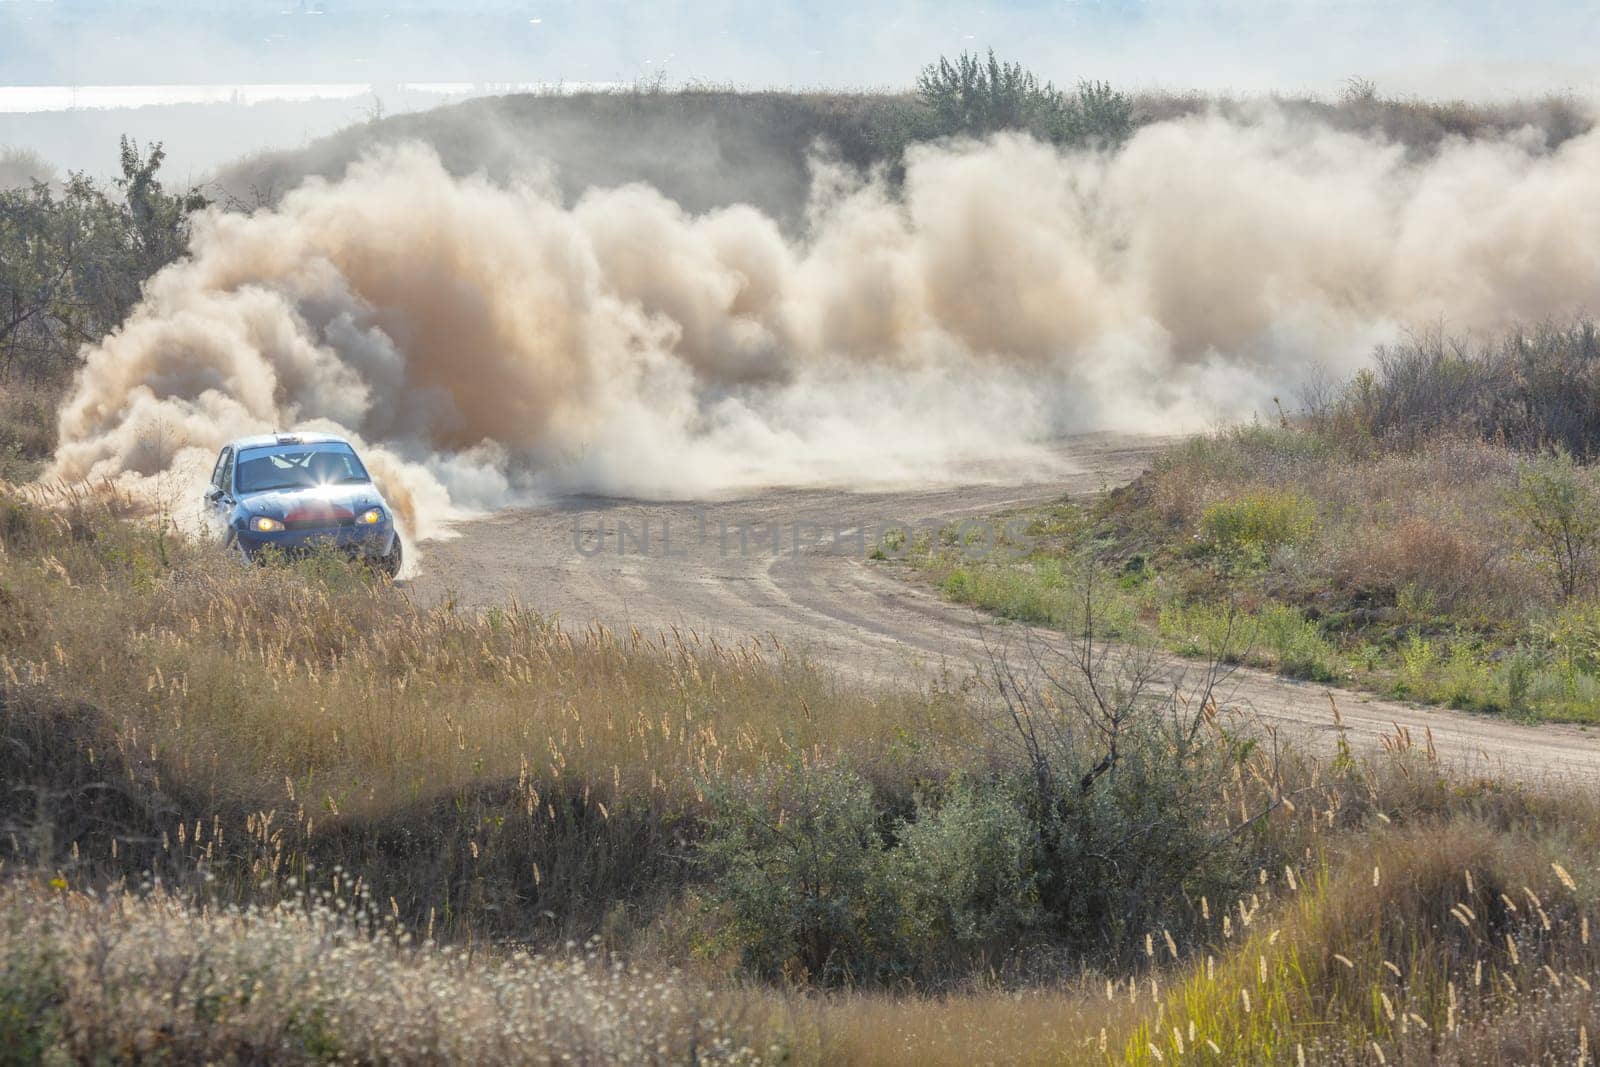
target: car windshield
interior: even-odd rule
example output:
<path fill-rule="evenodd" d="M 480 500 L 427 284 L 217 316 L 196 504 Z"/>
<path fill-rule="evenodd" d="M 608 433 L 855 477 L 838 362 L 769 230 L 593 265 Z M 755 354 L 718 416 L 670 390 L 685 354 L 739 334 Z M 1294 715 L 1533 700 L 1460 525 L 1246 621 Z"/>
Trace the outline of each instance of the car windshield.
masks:
<path fill-rule="evenodd" d="M 357 456 L 346 445 L 314 448 L 294 447 L 247 451 L 241 455 L 235 480 L 238 491 L 245 493 L 296 488 L 309 488 L 333 484 L 367 483 L 371 480 Z"/>

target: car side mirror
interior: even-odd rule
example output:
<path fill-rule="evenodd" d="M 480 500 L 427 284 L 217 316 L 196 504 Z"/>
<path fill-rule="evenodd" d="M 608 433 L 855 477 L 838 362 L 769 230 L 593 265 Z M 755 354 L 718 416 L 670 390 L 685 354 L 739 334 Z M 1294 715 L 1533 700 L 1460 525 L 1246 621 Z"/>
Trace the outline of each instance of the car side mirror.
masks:
<path fill-rule="evenodd" d="M 223 491 L 212 486 L 205 494 L 204 499 L 209 503 L 215 503 L 221 500 L 223 496 Z"/>

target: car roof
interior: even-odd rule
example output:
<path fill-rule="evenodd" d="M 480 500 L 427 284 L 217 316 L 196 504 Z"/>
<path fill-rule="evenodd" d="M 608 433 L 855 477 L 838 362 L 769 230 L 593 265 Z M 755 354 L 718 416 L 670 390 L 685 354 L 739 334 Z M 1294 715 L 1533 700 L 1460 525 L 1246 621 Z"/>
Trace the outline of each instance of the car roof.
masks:
<path fill-rule="evenodd" d="M 349 441 L 337 435 L 319 432 L 304 431 L 300 432 L 254 435 L 236 439 L 228 443 L 227 447 L 233 448 L 237 452 L 247 449 L 285 445 L 343 444 L 349 447 Z"/>

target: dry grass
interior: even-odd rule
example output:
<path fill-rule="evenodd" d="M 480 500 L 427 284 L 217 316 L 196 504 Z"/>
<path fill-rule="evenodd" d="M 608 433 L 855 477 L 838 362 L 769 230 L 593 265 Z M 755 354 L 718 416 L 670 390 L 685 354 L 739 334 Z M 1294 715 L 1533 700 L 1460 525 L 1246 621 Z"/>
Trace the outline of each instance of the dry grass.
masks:
<path fill-rule="evenodd" d="M 17 375 L 9 378 L 0 375 L 0 482 L 28 480 L 37 473 L 54 448 L 56 412 L 64 383 L 41 381 Z"/>
<path fill-rule="evenodd" d="M 81 501 L 60 512 L 0 500 L 0 595 L 8 606 L 0 631 L 0 722 L 16 744 L 0 752 L 0 767 L 30 790 L 3 799 L 17 847 L 90 876 L 149 867 L 180 877 L 200 863 L 218 876 L 207 891 L 234 900 L 332 862 L 358 868 L 419 923 L 433 911 L 451 932 L 538 930 L 542 939 L 651 920 L 663 893 L 683 879 L 683 856 L 707 782 L 777 762 L 848 752 L 859 767 L 906 793 L 918 777 L 962 765 L 974 729 L 952 693 L 877 692 L 846 685 L 768 642 L 726 647 L 689 634 L 569 633 L 515 606 L 482 614 L 415 606 L 397 589 L 331 560 L 311 561 L 300 574 L 238 568 L 221 554 L 103 514 L 104 504 Z"/>
<path fill-rule="evenodd" d="M 59 1058 L 647 1062 L 784 1060 L 791 1063 L 1158 1062 L 1379 1062 L 1576 1062 L 1584 1028 L 1595 1031 L 1600 881 L 1600 801 L 1455 778 L 1399 739 L 1383 758 L 1308 757 L 1242 742 L 1235 773 L 1194 806 L 1205 839 L 1250 835 L 1224 895 L 1198 895 L 1133 939 L 1143 949 L 1095 958 L 1048 928 L 1025 927 L 984 966 L 939 987 L 834 992 L 741 985 L 727 960 L 707 957 L 705 896 L 692 862 L 707 786 L 783 760 L 803 769 L 851 756 L 877 787 L 884 824 L 908 813 L 911 797 L 965 772 L 974 784 L 1005 770 L 1004 753 L 958 693 L 871 693 L 843 685 L 770 645 L 722 648 L 681 635 L 566 634 L 523 609 L 474 615 L 415 607 L 393 587 L 323 560 L 296 571 L 246 571 L 149 526 L 118 521 L 114 498 L 45 510 L 0 500 L 0 770 L 7 835 L 0 898 L 0 1032 L 12 1046 Z M 561 944 L 574 931 L 599 934 L 582 952 Z"/>
<path fill-rule="evenodd" d="M 1594 884 L 1587 866 L 1578 884 L 1563 863 L 1577 864 L 1584 851 L 1551 860 L 1552 840 L 1460 818 L 1369 834 L 1345 849 L 1337 865 L 1309 878 L 1275 875 L 1233 913 L 1235 944 L 1222 940 L 1127 1041 L 1127 1060 L 1147 1064 L 1188 1051 L 1204 1062 L 1329 1062 L 1578 1063 L 1580 1032 L 1600 1022 L 1592 987 L 1600 978 L 1600 949 L 1586 932 L 1594 921 Z"/>
<path fill-rule="evenodd" d="M 359 889 L 334 897 L 259 909 L 198 911 L 161 893 L 90 896 L 16 882 L 0 886 L 0 1026 L 10 1043 L 0 1060 L 65 1062 L 442 1063 L 567 1064 L 763 1063 L 764 1057 L 749 1046 L 738 997 L 714 995 L 674 974 L 632 969 L 572 947 L 552 957 L 511 954 L 489 959 L 413 941 Z"/>
<path fill-rule="evenodd" d="M 1052 1064 L 1107 1061 L 1113 1036 L 1131 1028 L 1140 1017 L 1140 1007 L 1125 994 L 1109 1002 L 1090 988 L 1095 982 L 1085 980 L 1062 983 L 1059 987 L 1018 991 L 990 990 L 938 997 L 857 994 L 826 997 L 794 995 L 769 998 L 763 1032 L 780 1035 L 778 1042 L 800 1063 L 844 1063 L 875 1067 L 903 1064 L 958 1067 L 970 1064 Z"/>
<path fill-rule="evenodd" d="M 1593 101 L 1567 93 L 1494 102 L 1391 97 L 1381 94 L 1381 86 L 1352 85 L 1332 101 L 1317 96 L 1274 94 L 1241 96 L 1192 92 L 1155 91 L 1136 94 L 1137 112 L 1144 122 L 1171 119 L 1215 110 L 1227 116 L 1247 119 L 1270 106 L 1292 118 L 1317 122 L 1338 129 L 1379 137 L 1423 155 L 1435 150 L 1449 138 L 1494 138 L 1517 134 L 1527 128 L 1537 132 L 1552 148 L 1591 129 L 1595 121 Z"/>
<path fill-rule="evenodd" d="M 501 780 L 594 783 L 593 804 L 656 792 L 681 799 L 698 777 L 726 769 L 747 769 L 819 746 L 835 752 L 847 744 L 883 751 L 909 730 L 939 746 L 960 742 L 959 724 L 945 701 L 853 691 L 816 672 L 770 641 L 728 647 L 688 633 L 618 635 L 596 627 L 574 635 L 515 605 L 483 616 L 411 605 L 389 587 L 360 585 L 336 591 L 265 572 L 243 572 L 224 561 L 155 578 L 143 597 L 103 595 L 45 567 L 17 578 L 17 595 L 45 609 L 0 667 L 36 701 L 72 697 L 119 710 L 119 748 L 154 748 L 182 768 L 189 784 L 219 801 L 271 806 L 314 803 L 335 814 L 371 814 L 479 782 Z"/>
<path fill-rule="evenodd" d="M 1370 437 L 1285 421 L 1282 425 L 1234 427 L 1192 439 L 1165 452 L 1142 478 L 1087 506 L 1066 501 L 1000 518 L 1028 526 L 1019 561 L 976 563 L 960 558 L 952 542 L 919 548 L 912 563 L 948 596 L 1012 618 L 1071 630 L 1075 586 L 1092 579 L 1104 593 L 1101 617 L 1118 635 L 1145 634 L 1183 655 L 1209 656 L 1227 632 L 1232 659 L 1302 677 L 1474 710 L 1580 722 L 1600 722 L 1600 585 L 1595 584 L 1593 514 L 1600 513 L 1600 469 L 1453 432 L 1435 431 L 1404 447 L 1384 447 Z M 1555 513 L 1551 486 L 1564 486 L 1575 507 L 1571 540 L 1543 533 Z"/>
<path fill-rule="evenodd" d="M 1262 871 L 1237 899 L 1201 901 L 1205 928 L 1184 939 L 1153 929 L 1141 964 L 1110 975 L 1085 972 L 1031 989 L 980 988 L 944 996 L 711 989 L 680 974 L 623 967 L 592 948 L 545 957 L 417 943 L 347 872 L 337 893 L 259 909 L 198 911 L 160 892 L 92 897 L 33 882 L 13 882 L 0 893 L 0 1020 L 36 1045 L 88 1059 L 160 1054 L 177 1059 L 260 1056 L 283 1062 L 394 1058 L 438 1062 L 663 1062 L 922 1063 L 1577 1063 L 1600 1018 L 1592 987 L 1599 981 L 1600 807 L 1592 796 L 1554 796 L 1455 780 L 1415 753 L 1359 764 L 1296 763 L 1282 785 L 1300 800 L 1286 826 L 1303 848 L 1301 861 Z"/>
<path fill-rule="evenodd" d="M 1285 579 L 1309 589 L 1321 586 L 1326 600 L 1342 597 L 1391 604 L 1407 588 L 1434 598 L 1441 613 L 1502 617 L 1552 603 L 1542 578 L 1510 541 L 1505 502 L 1517 479 L 1518 456 L 1500 446 L 1465 437 L 1440 435 L 1414 451 L 1356 455 L 1296 430 L 1258 429 L 1199 439 L 1168 454 L 1155 468 L 1148 489 L 1162 518 L 1185 531 L 1197 528 L 1207 506 L 1256 494 L 1292 493 L 1316 504 L 1317 541 L 1297 555 L 1275 560 Z"/>

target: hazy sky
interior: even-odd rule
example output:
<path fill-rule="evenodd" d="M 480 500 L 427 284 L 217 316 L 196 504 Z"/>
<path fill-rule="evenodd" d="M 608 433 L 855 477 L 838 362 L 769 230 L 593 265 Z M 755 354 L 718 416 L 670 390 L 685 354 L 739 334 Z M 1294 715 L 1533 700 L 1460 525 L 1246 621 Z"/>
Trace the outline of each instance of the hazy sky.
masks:
<path fill-rule="evenodd" d="M 1086 0 L 983 0 L 977 4 L 899 0 L 658 0 L 546 0 L 542 2 L 319 0 L 0 0 L 0 84 L 75 84 L 238 82 L 633 80 L 665 68 L 670 77 L 765 85 L 887 86 L 908 84 L 922 64 L 940 53 L 992 46 L 1061 81 L 1092 75 L 1131 84 L 1237 89 L 1329 89 L 1355 73 L 1375 78 L 1392 91 L 1485 95 L 1567 88 L 1594 91 L 1600 48 L 1600 5 L 1549 0 Z"/>
<path fill-rule="evenodd" d="M 410 0 L 0 0 L 0 144 L 35 149 L 58 166 L 104 174 L 115 166 L 117 134 L 167 141 L 173 173 L 191 177 L 259 147 L 293 147 L 368 116 L 377 98 L 388 111 L 431 105 L 443 98 L 398 90 L 396 83 L 523 83 L 707 82 L 752 87 L 904 88 L 937 56 L 992 47 L 1060 84 L 1097 77 L 1124 87 L 1333 93 L 1351 76 L 1371 77 L 1385 94 L 1490 97 L 1565 91 L 1600 97 L 1600 3 L 1521 0 L 983 0 L 978 3 L 902 0 L 471 0 L 458 4 Z M 376 90 L 318 103 L 220 104 L 16 114 L 4 87 L 218 84 L 372 84 Z"/>

